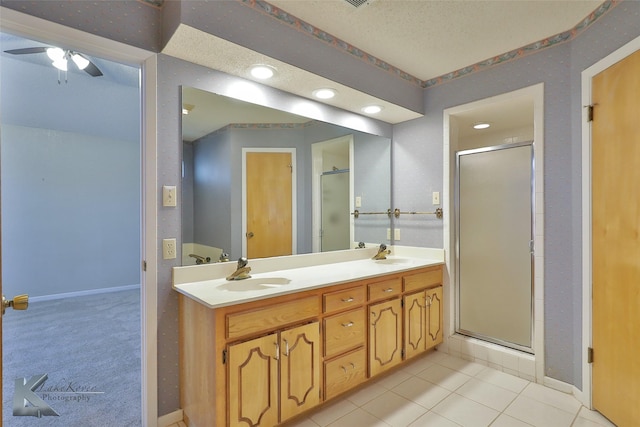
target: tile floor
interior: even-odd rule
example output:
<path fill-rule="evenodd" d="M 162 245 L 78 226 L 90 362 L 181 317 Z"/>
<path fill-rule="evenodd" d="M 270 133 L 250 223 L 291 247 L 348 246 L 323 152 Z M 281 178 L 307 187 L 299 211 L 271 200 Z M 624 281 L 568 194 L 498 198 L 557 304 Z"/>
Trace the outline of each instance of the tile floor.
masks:
<path fill-rule="evenodd" d="M 290 423 L 287 427 L 376 427 L 401 426 L 456 427 L 460 426 L 525 427 L 529 426 L 550 427 L 609 427 L 614 426 L 598 413 L 585 408 L 572 396 L 478 364 L 435 351 L 426 355 L 352 393 L 347 394 L 342 398 L 309 414 L 306 418 Z M 182 422 L 169 427 L 186 427 Z"/>

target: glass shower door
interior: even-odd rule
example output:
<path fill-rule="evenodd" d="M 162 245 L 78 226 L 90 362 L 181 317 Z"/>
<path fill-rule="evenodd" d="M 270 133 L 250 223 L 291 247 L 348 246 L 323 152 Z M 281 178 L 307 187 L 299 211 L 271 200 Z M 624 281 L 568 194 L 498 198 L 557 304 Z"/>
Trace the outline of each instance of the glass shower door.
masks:
<path fill-rule="evenodd" d="M 323 173 L 321 177 L 322 198 L 321 213 L 322 228 L 321 239 L 321 251 L 325 252 L 329 251 L 349 249 L 351 245 L 350 238 L 349 189 L 349 169 L 332 171 Z"/>
<path fill-rule="evenodd" d="M 457 332 L 532 353 L 533 275 L 533 143 L 529 142 L 457 152 L 456 209 L 457 231 Z"/>

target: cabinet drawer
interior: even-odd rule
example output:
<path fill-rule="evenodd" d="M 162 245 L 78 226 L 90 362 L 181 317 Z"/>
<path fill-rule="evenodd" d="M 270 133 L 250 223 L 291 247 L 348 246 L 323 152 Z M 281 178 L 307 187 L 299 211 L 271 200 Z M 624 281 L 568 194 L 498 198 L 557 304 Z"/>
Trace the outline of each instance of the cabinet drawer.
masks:
<path fill-rule="evenodd" d="M 404 291 L 409 292 L 422 289 L 436 285 L 442 284 L 442 267 L 438 267 L 431 270 L 419 273 L 406 276 L 403 277 Z"/>
<path fill-rule="evenodd" d="M 325 363 L 325 399 L 329 399 L 337 395 L 350 389 L 364 381 L 366 377 L 366 353 L 364 348 L 362 348 Z"/>
<path fill-rule="evenodd" d="M 398 278 L 388 280 L 372 283 L 368 285 L 368 291 L 369 301 L 373 301 L 387 298 L 401 294 L 401 280 L 402 279 Z"/>
<path fill-rule="evenodd" d="M 323 305 L 325 313 L 351 308 L 363 304 L 365 299 L 365 294 L 363 286 L 354 287 L 354 288 L 323 294 Z"/>
<path fill-rule="evenodd" d="M 317 296 L 311 296 L 284 303 L 280 303 L 248 311 L 228 314 L 226 320 L 227 328 L 227 338 L 231 339 L 276 329 L 294 322 L 304 320 L 319 315 L 319 301 Z"/>
<path fill-rule="evenodd" d="M 327 357 L 333 356 L 350 349 L 364 345 L 366 329 L 365 316 L 365 311 L 363 307 L 355 310 L 325 318 L 324 323 L 324 350 Z"/>

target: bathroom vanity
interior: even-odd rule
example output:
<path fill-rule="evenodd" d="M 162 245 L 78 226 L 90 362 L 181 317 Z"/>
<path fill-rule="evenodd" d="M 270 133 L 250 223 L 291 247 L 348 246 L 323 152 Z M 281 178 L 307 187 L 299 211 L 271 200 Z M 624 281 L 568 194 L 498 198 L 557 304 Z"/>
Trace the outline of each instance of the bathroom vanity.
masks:
<path fill-rule="evenodd" d="M 303 413 L 434 347 L 442 341 L 442 258 L 438 255 L 427 258 L 396 256 L 377 261 L 370 259 L 371 249 L 339 253 L 304 255 L 266 260 L 254 260 L 256 274 L 244 281 L 230 281 L 223 279 L 234 266 L 210 266 L 209 272 L 184 270 L 204 267 L 182 267 L 174 269 L 174 287 L 180 294 L 180 331 L 181 401 L 185 422 L 190 426 L 275 426 Z"/>

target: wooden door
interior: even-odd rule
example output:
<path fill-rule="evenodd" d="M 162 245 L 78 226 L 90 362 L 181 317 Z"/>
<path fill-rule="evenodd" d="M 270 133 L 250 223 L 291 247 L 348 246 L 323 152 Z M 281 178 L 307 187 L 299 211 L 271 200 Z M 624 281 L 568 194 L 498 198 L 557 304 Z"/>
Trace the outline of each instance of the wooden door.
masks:
<path fill-rule="evenodd" d="M 442 299 L 443 293 L 443 288 L 439 286 L 435 288 L 426 290 L 427 312 L 427 327 L 426 348 L 429 349 L 435 346 L 443 341 L 443 303 Z"/>
<path fill-rule="evenodd" d="M 592 399 L 594 408 L 620 427 L 640 425 L 640 360 L 637 353 L 640 348 L 640 133 L 638 126 L 640 115 L 640 50 L 593 77 L 592 83 L 594 111 L 592 127 L 592 339 L 594 352 L 592 378 Z"/>
<path fill-rule="evenodd" d="M 419 292 L 404 296 L 404 332 L 405 356 L 407 359 L 422 353 L 426 348 L 426 334 L 427 310 L 425 296 L 425 291 Z"/>
<path fill-rule="evenodd" d="M 280 371 L 281 371 L 280 400 L 281 422 L 315 406 L 319 403 L 320 389 L 320 375 L 319 322 L 312 323 L 281 332 L 280 340 L 282 353 Z"/>
<path fill-rule="evenodd" d="M 278 337 L 276 333 L 267 336 L 229 346 L 228 375 L 229 393 L 228 397 L 229 407 L 229 423 L 230 427 L 263 426 L 275 426 L 278 422 Z"/>
<path fill-rule="evenodd" d="M 293 173 L 292 156 L 291 152 L 246 152 L 246 223 L 247 257 L 251 259 L 287 255 L 292 255 L 292 177 Z"/>
<path fill-rule="evenodd" d="M 402 334 L 401 330 L 402 324 L 401 299 L 394 299 L 389 301 L 376 304 L 370 306 L 369 317 L 369 362 L 370 376 L 373 376 L 386 370 L 396 365 L 402 361 L 401 346 Z"/>

